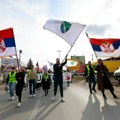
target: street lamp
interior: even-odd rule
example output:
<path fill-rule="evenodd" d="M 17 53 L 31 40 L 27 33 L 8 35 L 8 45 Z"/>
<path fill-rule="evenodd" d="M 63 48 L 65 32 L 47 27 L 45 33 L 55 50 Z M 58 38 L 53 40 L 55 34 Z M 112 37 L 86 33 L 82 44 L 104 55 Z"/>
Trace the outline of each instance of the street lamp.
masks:
<path fill-rule="evenodd" d="M 59 55 L 59 60 L 60 58 L 60 54 L 61 50 L 57 50 L 57 51 Z"/>
<path fill-rule="evenodd" d="M 21 59 L 22 50 L 19 50 L 19 65 L 20 67 Z"/>

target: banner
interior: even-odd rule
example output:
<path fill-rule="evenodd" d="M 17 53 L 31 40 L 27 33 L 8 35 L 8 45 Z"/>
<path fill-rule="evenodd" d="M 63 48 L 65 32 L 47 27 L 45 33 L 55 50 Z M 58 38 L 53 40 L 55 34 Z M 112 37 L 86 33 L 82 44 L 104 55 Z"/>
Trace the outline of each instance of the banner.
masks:
<path fill-rule="evenodd" d="M 68 59 L 67 62 L 67 67 L 73 67 L 77 65 L 78 63 L 79 62 L 71 59 Z"/>
<path fill-rule="evenodd" d="M 6 67 L 11 66 L 17 66 L 17 59 L 3 59 L 2 57 L 1 62 L 1 66 L 8 66 Z"/>

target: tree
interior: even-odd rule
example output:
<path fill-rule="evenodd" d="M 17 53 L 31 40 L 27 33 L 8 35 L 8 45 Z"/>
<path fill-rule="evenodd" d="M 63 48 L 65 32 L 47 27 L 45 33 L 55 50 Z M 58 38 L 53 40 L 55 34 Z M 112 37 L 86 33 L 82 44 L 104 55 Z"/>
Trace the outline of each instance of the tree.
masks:
<path fill-rule="evenodd" d="M 30 58 L 27 65 L 27 68 L 30 69 L 33 64 L 33 61 L 30 59 L 32 58 Z"/>

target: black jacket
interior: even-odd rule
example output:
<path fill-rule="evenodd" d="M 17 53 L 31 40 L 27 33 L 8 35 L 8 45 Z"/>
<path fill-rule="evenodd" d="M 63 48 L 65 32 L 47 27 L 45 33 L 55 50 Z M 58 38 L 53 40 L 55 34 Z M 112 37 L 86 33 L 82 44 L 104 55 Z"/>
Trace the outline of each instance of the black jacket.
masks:
<path fill-rule="evenodd" d="M 61 63 L 60 67 L 59 64 L 54 64 L 53 68 L 54 72 L 54 76 L 61 76 L 62 74 L 63 67 L 67 62 L 67 57 L 65 61 L 66 62 Z"/>

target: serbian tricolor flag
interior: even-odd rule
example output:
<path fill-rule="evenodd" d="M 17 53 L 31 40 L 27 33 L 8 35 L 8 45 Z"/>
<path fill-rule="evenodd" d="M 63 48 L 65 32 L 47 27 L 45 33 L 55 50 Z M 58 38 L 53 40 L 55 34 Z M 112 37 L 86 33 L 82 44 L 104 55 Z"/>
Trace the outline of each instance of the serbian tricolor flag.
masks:
<path fill-rule="evenodd" d="M 7 56 L 11 56 L 16 55 L 16 48 L 14 36 L 13 29 L 11 28 L 7 29 L 5 29 L 0 31 L 0 57 Z"/>
<path fill-rule="evenodd" d="M 95 38 L 89 38 L 90 42 L 95 53 L 97 57 L 119 57 L 120 55 L 120 39 L 110 38 L 97 39 Z"/>
<path fill-rule="evenodd" d="M 48 71 L 47 65 L 44 65 L 42 68 L 43 71 L 46 72 Z"/>

